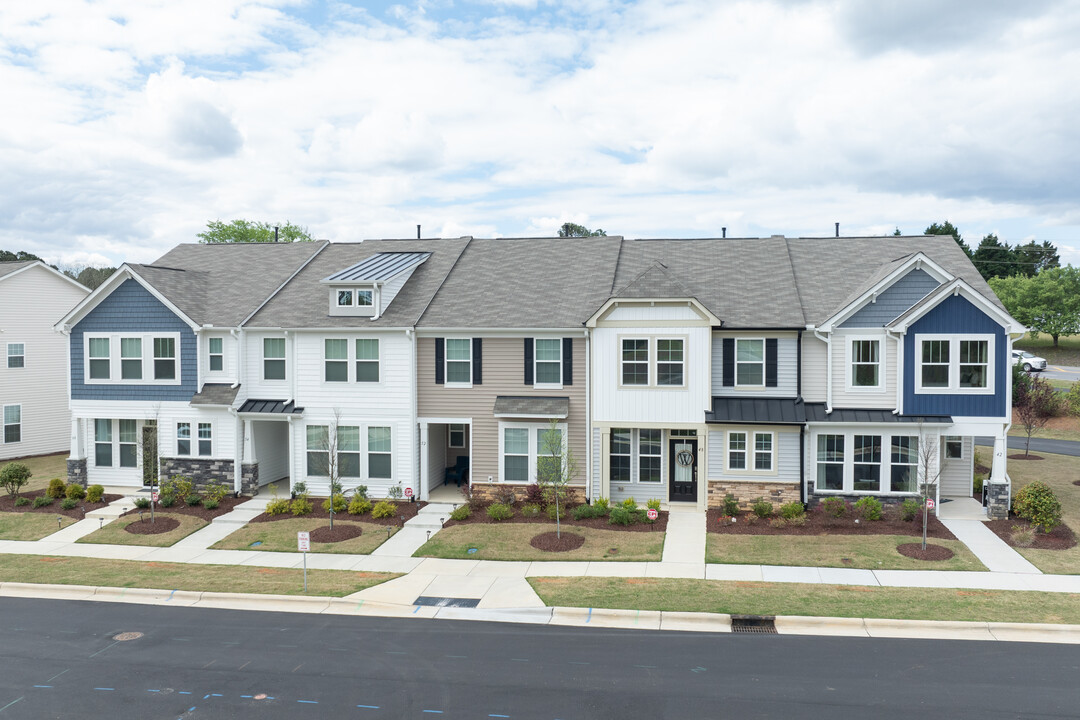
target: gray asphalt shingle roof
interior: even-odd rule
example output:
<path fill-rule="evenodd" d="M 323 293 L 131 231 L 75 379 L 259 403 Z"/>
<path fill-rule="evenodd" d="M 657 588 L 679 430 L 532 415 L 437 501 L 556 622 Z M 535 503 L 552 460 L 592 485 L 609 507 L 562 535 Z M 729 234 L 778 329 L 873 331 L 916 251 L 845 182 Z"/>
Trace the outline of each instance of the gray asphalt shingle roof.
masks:
<path fill-rule="evenodd" d="M 32 260 L 28 261 L 8 261 L 0 262 L 0 278 L 1 278 L 23 268 L 33 264 L 38 261 Z"/>
<path fill-rule="evenodd" d="M 493 410 L 493 417 L 532 417 L 565 418 L 569 415 L 569 398 L 553 396 L 497 396 Z"/>

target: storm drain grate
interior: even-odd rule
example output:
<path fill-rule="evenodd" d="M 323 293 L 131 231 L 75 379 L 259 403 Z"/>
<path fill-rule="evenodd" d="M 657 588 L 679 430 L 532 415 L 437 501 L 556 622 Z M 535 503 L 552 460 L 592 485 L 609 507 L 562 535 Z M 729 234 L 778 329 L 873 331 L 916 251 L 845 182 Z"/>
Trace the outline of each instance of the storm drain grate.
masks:
<path fill-rule="evenodd" d="M 420 596 L 415 600 L 414 605 L 423 606 L 447 607 L 476 608 L 481 600 L 474 598 L 453 598 L 429 596 Z"/>
<path fill-rule="evenodd" d="M 731 632 L 736 633 L 754 633 L 777 634 L 774 616 L 737 615 L 733 615 L 731 619 Z"/>

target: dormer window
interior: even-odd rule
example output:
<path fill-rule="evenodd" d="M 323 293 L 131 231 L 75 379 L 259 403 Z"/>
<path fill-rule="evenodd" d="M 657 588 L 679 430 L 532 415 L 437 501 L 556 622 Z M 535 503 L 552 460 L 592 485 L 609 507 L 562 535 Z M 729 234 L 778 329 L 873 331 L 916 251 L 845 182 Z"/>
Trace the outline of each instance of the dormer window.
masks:
<path fill-rule="evenodd" d="M 358 263 L 323 279 L 322 283 L 328 286 L 329 296 L 329 315 L 335 316 L 380 318 L 417 267 L 431 255 L 426 252 L 390 252 L 377 253 Z"/>
<path fill-rule="evenodd" d="M 373 294 L 371 290 L 356 290 L 356 304 L 360 307 L 369 307 L 373 305 Z"/>
<path fill-rule="evenodd" d="M 339 290 L 337 293 L 337 303 L 338 307 L 353 307 L 353 290 Z"/>

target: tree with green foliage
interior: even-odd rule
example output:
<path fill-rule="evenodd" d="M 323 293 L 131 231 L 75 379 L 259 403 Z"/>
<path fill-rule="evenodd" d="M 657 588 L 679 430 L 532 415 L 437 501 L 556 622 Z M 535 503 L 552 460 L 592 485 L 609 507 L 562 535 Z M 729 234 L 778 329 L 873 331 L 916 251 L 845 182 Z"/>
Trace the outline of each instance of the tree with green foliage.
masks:
<path fill-rule="evenodd" d="M 277 242 L 313 241 L 314 239 L 306 227 L 286 222 L 276 224 L 238 219 L 227 223 L 219 220 L 207 222 L 207 231 L 197 234 L 201 243 L 275 243 L 275 226 L 277 229 Z"/>
<path fill-rule="evenodd" d="M 924 235 L 951 235 L 957 243 L 970 258 L 972 255 L 972 251 L 964 241 L 959 231 L 950 221 L 947 220 L 941 224 L 934 222 L 924 230 Z"/>
<path fill-rule="evenodd" d="M 15 499 L 18 499 L 21 488 L 27 484 L 32 476 L 32 473 L 27 465 L 16 462 L 5 464 L 0 470 L 0 487 L 7 491 L 8 495 Z"/>
<path fill-rule="evenodd" d="M 591 230 L 581 225 L 568 222 L 562 225 L 558 232 L 558 237 L 593 237 L 606 236 L 606 233 L 603 229 Z"/>
<path fill-rule="evenodd" d="M 1060 259 L 1057 249 L 1053 244 L 1045 240 L 1038 244 L 1033 240 L 1024 245 L 1018 245 L 1013 249 L 1019 273 L 1028 276 L 1033 276 L 1046 270 L 1060 267 Z"/>
<path fill-rule="evenodd" d="M 1015 253 L 1009 245 L 1000 241 L 996 234 L 991 233 L 985 236 L 971 256 L 972 261 L 984 278 L 988 280 L 994 277 L 1007 277 L 1021 273 Z"/>
<path fill-rule="evenodd" d="M 555 507 L 556 531 L 557 537 L 561 539 L 561 517 L 567 496 L 567 485 L 578 475 L 578 464 L 563 430 L 556 419 L 552 419 L 547 429 L 541 433 L 537 463 L 537 483 L 544 494 L 545 502 Z"/>
<path fill-rule="evenodd" d="M 10 262 L 33 261 L 33 260 L 44 261 L 39 256 L 23 251 L 12 252 L 4 250 L 0 250 L 0 262 Z"/>
<path fill-rule="evenodd" d="M 1019 274 L 1008 277 L 994 277 L 989 280 L 990 286 L 1014 318 L 1030 328 L 1034 338 L 1041 332 L 1052 336 L 1054 347 L 1058 346 L 1060 336 L 1080 333 L 1080 269 L 1071 266 L 1050 268 L 1031 276 Z"/>
<path fill-rule="evenodd" d="M 71 266 L 62 268 L 63 274 L 75 280 L 91 290 L 94 290 L 107 280 L 118 268 L 111 267 Z"/>
<path fill-rule="evenodd" d="M 1044 428 L 1057 407 L 1059 401 L 1053 387 L 1046 381 L 1040 378 L 1031 378 L 1029 382 L 1022 384 L 1015 394 L 1014 409 L 1016 417 L 1026 434 L 1025 459 L 1030 454 L 1030 440 L 1033 434 Z"/>

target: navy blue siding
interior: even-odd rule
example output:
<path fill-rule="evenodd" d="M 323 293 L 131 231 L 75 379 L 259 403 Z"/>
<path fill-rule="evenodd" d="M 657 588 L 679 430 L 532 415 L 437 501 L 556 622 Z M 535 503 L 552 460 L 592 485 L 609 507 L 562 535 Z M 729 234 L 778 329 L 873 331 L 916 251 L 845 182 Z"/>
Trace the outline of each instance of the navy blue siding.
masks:
<path fill-rule="evenodd" d="M 197 344 L 195 335 L 188 325 L 133 279 L 128 279 L 119 285 L 73 328 L 70 337 L 71 371 L 71 399 L 188 401 L 196 393 L 197 373 Z M 180 332 L 180 346 L 179 353 L 181 381 L 178 385 L 84 384 L 84 333 L 153 332 Z M 144 347 L 144 352 L 152 352 L 152 347 Z"/>
<path fill-rule="evenodd" d="M 1005 417 L 1008 413 L 1007 392 L 1009 365 L 1006 357 L 1007 349 L 1006 334 L 1000 325 L 963 297 L 951 295 L 909 328 L 904 341 L 904 414 L 945 414 L 957 416 Z M 995 394 L 989 395 L 945 394 L 916 394 L 914 378 L 917 370 L 915 340 L 916 334 L 993 334 L 995 338 Z"/>
<path fill-rule="evenodd" d="M 849 328 L 882 327 L 895 319 L 940 285 L 932 276 L 920 269 L 913 269 L 900 278 L 879 295 L 876 302 L 866 305 L 844 322 L 840 327 Z"/>

